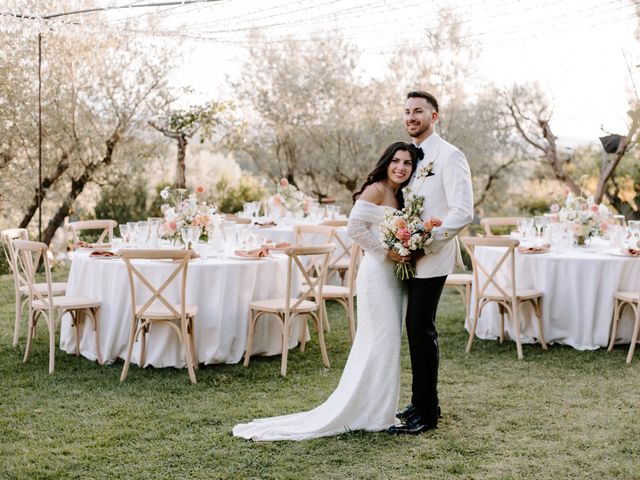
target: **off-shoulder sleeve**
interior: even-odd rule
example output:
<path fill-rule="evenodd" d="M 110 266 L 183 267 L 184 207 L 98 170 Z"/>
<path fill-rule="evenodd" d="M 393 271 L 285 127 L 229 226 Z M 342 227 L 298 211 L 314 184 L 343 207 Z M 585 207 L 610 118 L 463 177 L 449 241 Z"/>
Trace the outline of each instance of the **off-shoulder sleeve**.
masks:
<path fill-rule="evenodd" d="M 372 231 L 371 226 L 373 225 L 377 228 L 381 220 L 379 206 L 362 200 L 356 201 L 350 214 L 347 229 L 347 235 L 365 251 L 381 259 L 385 258 L 389 249 L 380 239 L 375 228 Z"/>

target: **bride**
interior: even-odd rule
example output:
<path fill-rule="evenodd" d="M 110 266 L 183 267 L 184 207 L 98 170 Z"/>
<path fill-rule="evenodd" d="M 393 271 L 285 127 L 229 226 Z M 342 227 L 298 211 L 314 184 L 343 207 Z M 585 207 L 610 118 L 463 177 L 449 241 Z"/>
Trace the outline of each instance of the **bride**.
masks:
<path fill-rule="evenodd" d="M 396 142 L 387 148 L 367 178 L 360 191 L 352 195 L 355 202 L 349 218 L 347 233 L 365 252 L 357 277 L 357 310 L 358 328 L 347 362 L 338 386 L 324 403 L 312 410 L 306 412 L 255 420 L 250 423 L 235 425 L 232 435 L 258 441 L 301 440 L 339 434 L 354 430 L 382 431 L 397 423 L 395 415 L 399 397 L 400 351 L 401 342 L 403 286 L 394 274 L 393 261 L 402 262 L 410 260 L 387 249 L 379 239 L 379 225 L 387 208 L 399 209 L 403 207 L 402 188 L 408 183 L 417 161 L 416 152 L 411 144 Z"/>

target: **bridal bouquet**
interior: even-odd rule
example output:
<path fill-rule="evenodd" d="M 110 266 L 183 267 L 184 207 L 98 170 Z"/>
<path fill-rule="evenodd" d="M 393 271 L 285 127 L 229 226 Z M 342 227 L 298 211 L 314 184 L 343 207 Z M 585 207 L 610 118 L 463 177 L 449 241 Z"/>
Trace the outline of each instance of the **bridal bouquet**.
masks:
<path fill-rule="evenodd" d="M 405 205 L 402 210 L 388 209 L 385 213 L 383 220 L 380 225 L 380 236 L 382 243 L 400 255 L 407 256 L 422 249 L 433 241 L 431 232 L 433 227 L 441 226 L 441 220 L 434 217 L 424 222 L 419 215 L 423 212 L 424 196 L 413 194 L 407 186 L 403 191 Z M 395 274 L 401 280 L 407 280 L 416 275 L 415 266 L 411 263 L 396 263 Z"/>
<path fill-rule="evenodd" d="M 164 222 L 159 229 L 162 236 L 172 241 L 176 241 L 180 236 L 181 228 L 188 227 L 200 227 L 207 230 L 211 228 L 217 208 L 197 198 L 204 193 L 205 188 L 200 185 L 195 188 L 195 192 L 185 197 L 187 189 L 172 189 L 165 187 L 160 193 L 161 198 L 166 201 L 160 208 L 164 218 Z"/>

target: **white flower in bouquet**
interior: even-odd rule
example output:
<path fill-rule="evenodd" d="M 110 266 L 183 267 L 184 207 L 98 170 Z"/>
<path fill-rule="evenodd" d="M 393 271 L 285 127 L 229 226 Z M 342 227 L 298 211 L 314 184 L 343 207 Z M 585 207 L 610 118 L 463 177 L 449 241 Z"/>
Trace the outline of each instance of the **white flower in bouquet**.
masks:
<path fill-rule="evenodd" d="M 381 242 L 389 248 L 402 256 L 407 256 L 424 248 L 433 241 L 431 232 L 433 227 L 439 226 L 442 222 L 435 217 L 423 222 L 419 215 L 423 212 L 424 197 L 414 194 L 408 187 L 402 190 L 405 201 L 405 207 L 401 211 L 389 209 L 385 212 L 383 220 L 379 226 Z M 411 263 L 396 263 L 395 274 L 400 280 L 406 280 L 416 275 L 415 266 Z"/>
<path fill-rule="evenodd" d="M 174 241 L 178 239 L 182 228 L 189 227 L 202 227 L 203 230 L 209 231 L 213 222 L 213 216 L 218 209 L 213 205 L 208 204 L 204 201 L 199 201 L 197 197 L 205 192 L 204 186 L 200 185 L 196 187 L 196 193 L 192 193 L 185 199 L 186 189 L 177 189 L 173 190 L 168 187 L 164 188 L 160 193 L 161 198 L 169 202 L 162 205 L 160 210 L 163 214 L 164 222 L 160 228 L 160 232 L 163 237 Z"/>

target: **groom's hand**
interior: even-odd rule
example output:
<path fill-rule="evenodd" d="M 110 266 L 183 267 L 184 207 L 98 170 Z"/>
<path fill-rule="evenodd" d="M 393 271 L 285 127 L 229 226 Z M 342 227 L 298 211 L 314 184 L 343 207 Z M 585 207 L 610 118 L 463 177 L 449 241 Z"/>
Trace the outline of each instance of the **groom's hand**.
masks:
<path fill-rule="evenodd" d="M 411 256 L 402 256 L 396 252 L 390 249 L 387 253 L 387 258 L 388 258 L 393 261 L 399 263 L 407 263 L 411 260 Z"/>

